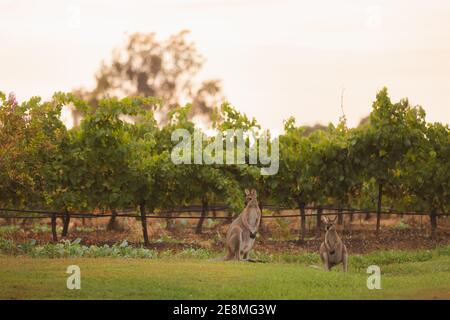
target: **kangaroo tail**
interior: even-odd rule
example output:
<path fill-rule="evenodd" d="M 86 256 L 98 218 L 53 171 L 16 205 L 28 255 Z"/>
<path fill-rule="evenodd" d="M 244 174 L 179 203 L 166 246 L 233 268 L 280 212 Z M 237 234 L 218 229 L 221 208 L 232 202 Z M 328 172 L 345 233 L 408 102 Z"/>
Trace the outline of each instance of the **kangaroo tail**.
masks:
<path fill-rule="evenodd" d="M 322 269 L 322 268 L 316 265 L 309 265 L 310 268 L 318 269 Z"/>
<path fill-rule="evenodd" d="M 227 246 L 227 254 L 224 256 L 220 256 L 213 259 L 211 260 L 216 261 L 228 261 L 233 259 L 234 258 L 234 254 L 232 250 Z"/>
<path fill-rule="evenodd" d="M 227 255 L 223 256 L 220 256 L 212 259 L 212 261 L 228 261 L 233 259 L 234 257 L 234 255 L 232 253 L 228 252 Z"/>
<path fill-rule="evenodd" d="M 217 261 L 227 261 L 235 259 L 239 260 L 239 257 L 236 256 L 237 253 L 239 253 L 240 245 L 239 241 L 236 242 L 238 243 L 233 246 L 234 245 L 227 244 L 226 248 L 227 250 L 227 254 L 224 256 L 218 257 L 212 260 Z M 234 235 L 230 238 L 234 238 L 238 235 Z"/>

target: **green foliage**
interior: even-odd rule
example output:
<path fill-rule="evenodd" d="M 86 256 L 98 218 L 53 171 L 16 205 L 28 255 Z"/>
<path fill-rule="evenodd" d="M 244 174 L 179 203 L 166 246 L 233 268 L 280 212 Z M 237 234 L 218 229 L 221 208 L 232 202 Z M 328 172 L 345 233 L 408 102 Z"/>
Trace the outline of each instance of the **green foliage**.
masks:
<path fill-rule="evenodd" d="M 261 129 L 261 126 L 257 122 L 255 118 L 249 119 L 247 115 L 242 113 L 237 110 L 228 102 L 225 102 L 221 105 L 220 112 L 215 114 L 214 118 L 213 127 L 223 131 L 230 129 L 234 130 L 237 129 L 241 129 L 247 132 L 253 130 Z"/>
<path fill-rule="evenodd" d="M 20 227 L 17 225 L 7 225 L 3 226 L 0 226 L 0 236 L 11 234 L 12 234 L 20 230 Z"/>
<path fill-rule="evenodd" d="M 215 257 L 217 255 L 212 252 L 206 249 L 200 248 L 201 249 L 187 248 L 189 249 L 184 249 L 172 255 L 172 257 L 176 258 L 185 259 L 211 259 Z"/>
<path fill-rule="evenodd" d="M 213 139 L 197 128 L 189 117 L 193 105 L 173 106 L 167 114 L 164 125 L 156 123 L 155 113 L 164 102 L 150 97 L 135 97 L 98 99 L 95 105 L 77 98 L 72 94 L 57 93 L 46 103 L 36 96 L 19 104 L 13 95 L 0 94 L 0 207 L 47 208 L 70 213 L 88 210 L 115 210 L 141 206 L 148 211 L 168 210 L 179 205 L 225 203 L 237 214 L 244 206 L 243 189 L 257 188 L 261 204 L 276 203 L 293 207 L 311 204 L 321 205 L 332 204 L 343 206 L 354 205 L 373 208 L 379 183 L 384 186 L 386 204 L 404 209 L 416 209 L 437 212 L 449 212 L 450 132 L 448 125 L 426 123 L 423 108 L 411 106 L 406 99 L 393 104 L 385 88 L 377 93 L 369 123 L 354 129 L 347 128 L 345 122 L 314 130 L 309 127 L 297 126 L 293 117 L 286 121 L 284 133 L 279 137 L 280 165 L 278 173 L 274 176 L 260 175 L 260 165 L 197 164 L 175 165 L 171 160 L 170 154 L 173 148 L 172 133 L 175 129 L 184 129 L 191 133 L 197 132 L 203 139 L 202 147 L 207 146 Z M 224 103 L 215 116 L 214 128 L 219 130 L 240 129 L 257 137 L 263 133 L 257 121 L 238 111 L 230 103 Z M 67 130 L 60 118 L 62 106 L 72 105 L 84 115 L 80 126 Z M 246 158 L 249 159 L 250 138 L 246 138 Z"/>
<path fill-rule="evenodd" d="M 37 245 L 35 240 L 34 240 L 14 246 L 10 240 L 0 239 L 0 252 L 9 254 L 20 255 L 27 255 L 35 258 L 39 257 L 54 258 L 79 258 L 84 257 L 88 258 L 110 257 L 133 258 L 153 258 L 157 257 L 157 252 L 155 251 L 140 247 L 140 248 L 129 246 L 126 240 L 119 244 L 98 246 L 94 245 L 89 246 L 81 245 L 79 240 L 82 240 L 78 238 L 72 241 L 64 240 L 56 244 Z"/>
<path fill-rule="evenodd" d="M 321 202 L 324 196 L 322 188 L 319 188 L 321 182 L 320 177 L 322 166 L 324 166 L 323 159 L 318 152 L 322 140 L 325 139 L 325 133 L 321 131 L 316 131 L 306 137 L 303 133 L 307 129 L 304 127 L 295 127 L 295 120 L 292 118 L 285 122 L 285 133 L 279 137 L 280 147 L 280 165 L 279 172 L 274 178 L 274 187 L 278 190 L 277 199 L 280 203 L 287 203 L 297 207 L 311 203 Z"/>
<path fill-rule="evenodd" d="M 37 204 L 45 203 L 46 186 L 50 175 L 54 174 L 53 164 L 58 160 L 58 148 L 67 134 L 67 130 L 59 118 L 64 101 L 64 95 L 56 93 L 51 101 L 43 103 L 39 97 L 34 97 L 20 104 L 15 100 L 15 96 L 11 93 L 8 99 L 2 94 L 0 103 L 0 162 L 2 166 L 0 173 L 0 203 L 4 206 L 11 205 L 17 207 L 32 207 Z"/>
<path fill-rule="evenodd" d="M 410 228 L 410 226 L 403 220 L 402 220 L 397 224 L 392 227 L 397 230 L 406 230 Z"/>
<path fill-rule="evenodd" d="M 403 159 L 402 166 L 404 169 L 399 173 L 403 182 L 405 190 L 415 198 L 415 204 L 426 210 L 436 212 L 447 212 L 450 208 L 450 132 L 448 125 L 437 124 L 429 124 L 423 129 L 421 138 L 422 140 L 419 146 L 413 150 L 409 150 Z"/>
<path fill-rule="evenodd" d="M 377 95 L 376 100 L 373 104 L 373 110 L 370 116 L 370 123 L 354 130 L 350 137 L 349 151 L 350 155 L 353 160 L 353 164 L 362 174 L 365 181 L 372 179 L 378 184 L 385 186 L 385 192 L 392 197 L 400 196 L 399 188 L 400 184 L 399 177 L 402 169 L 401 163 L 406 153 L 412 152 L 421 147 L 423 141 L 422 137 L 425 126 L 425 111 L 420 107 L 412 107 L 406 98 L 397 103 L 392 103 L 388 95 L 387 89 L 383 88 Z"/>

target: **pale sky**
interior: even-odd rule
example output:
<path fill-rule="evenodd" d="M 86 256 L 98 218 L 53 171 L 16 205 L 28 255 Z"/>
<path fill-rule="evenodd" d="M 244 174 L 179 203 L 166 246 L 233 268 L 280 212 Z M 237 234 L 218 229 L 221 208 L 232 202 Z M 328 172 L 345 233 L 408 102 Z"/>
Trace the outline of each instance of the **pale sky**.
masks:
<path fill-rule="evenodd" d="M 225 94 L 231 103 L 250 116 L 255 116 L 265 128 L 280 130 L 284 120 L 293 114 L 299 124 L 308 124 L 336 122 L 341 114 L 340 105 L 341 90 L 345 88 L 344 108 L 350 125 L 354 125 L 369 112 L 377 90 L 387 85 L 394 100 L 407 96 L 412 103 L 424 106 L 430 121 L 450 122 L 450 1 L 446 0 L 320 0 L 312 1 L 290 0 L 165 0 L 158 1 L 63 0 L 0 0 L 0 90 L 6 92 L 15 91 L 20 101 L 36 94 L 48 98 L 55 91 L 67 91 L 80 86 L 91 88 L 101 60 L 109 57 L 113 48 L 122 44 L 128 32 L 155 32 L 162 39 L 183 29 L 191 30 L 190 37 L 207 60 L 199 79 L 222 78 Z"/>

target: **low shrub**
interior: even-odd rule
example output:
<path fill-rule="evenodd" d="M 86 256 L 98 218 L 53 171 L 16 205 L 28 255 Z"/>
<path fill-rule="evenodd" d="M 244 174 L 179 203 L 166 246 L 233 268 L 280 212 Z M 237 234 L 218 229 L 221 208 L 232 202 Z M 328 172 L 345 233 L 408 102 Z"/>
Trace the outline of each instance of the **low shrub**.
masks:
<path fill-rule="evenodd" d="M 141 247 L 136 248 L 128 245 L 126 240 L 119 244 L 98 246 L 94 245 L 89 246 L 81 245 L 81 239 L 78 238 L 73 241 L 66 240 L 62 240 L 58 243 L 54 244 L 37 245 L 34 239 L 16 246 L 4 239 L 0 239 L 0 251 L 4 253 L 20 255 L 28 255 L 32 257 L 63 258 L 67 258 L 90 257 L 94 258 L 99 257 L 112 257 L 135 258 L 155 258 L 159 255 L 156 251 Z"/>

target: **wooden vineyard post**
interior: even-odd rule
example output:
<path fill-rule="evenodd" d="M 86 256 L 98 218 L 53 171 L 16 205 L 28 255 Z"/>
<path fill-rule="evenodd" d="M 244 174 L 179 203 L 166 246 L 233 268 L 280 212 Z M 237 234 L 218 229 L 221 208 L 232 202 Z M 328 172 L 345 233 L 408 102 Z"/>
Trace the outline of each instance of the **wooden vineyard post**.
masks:
<path fill-rule="evenodd" d="M 149 241 L 147 227 L 147 223 L 145 209 L 145 202 L 142 202 L 140 205 L 141 222 L 142 226 L 144 240 L 144 244 L 147 248 L 149 245 Z"/>
<path fill-rule="evenodd" d="M 65 214 L 63 220 L 63 224 L 62 237 L 66 237 L 67 236 L 70 222 L 70 214 L 66 208 L 65 210 Z"/>
<path fill-rule="evenodd" d="M 324 208 L 320 207 L 317 209 L 316 218 L 316 226 L 317 232 L 320 232 L 321 230 L 321 224 L 322 220 L 321 222 L 322 217 L 323 209 Z"/>
<path fill-rule="evenodd" d="M 379 187 L 378 194 L 377 213 L 376 232 L 377 237 L 379 235 L 381 220 L 381 212 L 382 200 L 383 186 L 380 182 Z"/>
<path fill-rule="evenodd" d="M 107 226 L 107 230 L 110 231 L 114 231 L 118 229 L 117 222 L 117 211 L 116 209 L 112 209 L 111 212 L 111 216 Z"/>
<path fill-rule="evenodd" d="M 305 209 L 305 205 L 301 202 L 299 200 L 298 205 L 299 203 L 300 219 L 300 232 L 301 240 L 304 240 L 306 231 L 306 222 Z"/>
<path fill-rule="evenodd" d="M 52 234 L 53 242 L 57 242 L 58 241 L 56 227 L 56 214 L 52 214 L 51 218 L 51 222 Z"/>
<path fill-rule="evenodd" d="M 343 223 L 343 210 L 340 206 L 338 209 L 338 215 L 337 213 L 338 218 L 337 223 L 338 225 L 342 225 Z"/>
<path fill-rule="evenodd" d="M 434 241 L 436 239 L 437 233 L 437 215 L 435 210 L 433 209 L 430 214 L 431 233 L 431 237 Z"/>
<path fill-rule="evenodd" d="M 208 203 L 206 199 L 204 198 L 202 201 L 202 209 L 201 216 L 198 222 L 196 229 L 196 234 L 201 234 L 202 232 L 202 227 L 207 214 L 208 208 Z"/>

